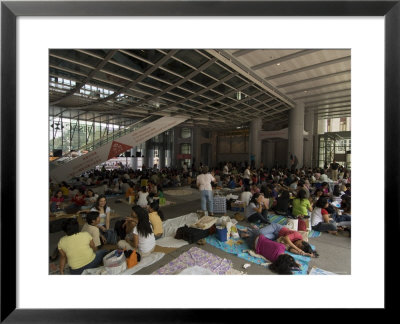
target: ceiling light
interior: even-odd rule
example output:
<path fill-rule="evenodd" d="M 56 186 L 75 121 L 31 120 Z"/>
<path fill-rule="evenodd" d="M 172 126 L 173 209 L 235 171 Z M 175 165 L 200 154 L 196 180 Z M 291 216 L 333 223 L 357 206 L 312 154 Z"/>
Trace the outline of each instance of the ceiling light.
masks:
<path fill-rule="evenodd" d="M 241 100 L 242 96 L 242 94 L 239 90 L 236 94 L 236 98 L 237 100 Z"/>
<path fill-rule="evenodd" d="M 275 65 L 280 66 L 281 63 L 278 63 Z"/>

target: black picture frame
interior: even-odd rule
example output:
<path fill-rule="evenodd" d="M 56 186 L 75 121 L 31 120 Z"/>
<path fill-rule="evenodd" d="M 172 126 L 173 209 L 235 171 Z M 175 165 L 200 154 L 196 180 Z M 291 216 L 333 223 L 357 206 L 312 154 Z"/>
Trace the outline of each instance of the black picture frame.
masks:
<path fill-rule="evenodd" d="M 400 200 L 398 187 L 399 173 L 398 168 L 400 111 L 400 68 L 399 64 L 400 52 L 400 7 L 399 0 L 394 1 L 149 1 L 114 2 L 110 1 L 63 2 L 57 1 L 1 1 L 1 188 L 1 323 L 56 323 L 119 322 L 174 322 L 178 323 L 227 321 L 238 316 L 238 310 L 219 309 L 217 314 L 197 310 L 178 309 L 142 309 L 138 310 L 118 309 L 82 309 L 78 310 L 62 309 L 16 309 L 16 244 L 9 244 L 16 241 L 16 126 L 16 17 L 21 16 L 384 16 L 385 21 L 385 181 L 385 309 L 390 309 L 393 302 L 388 297 L 390 288 L 386 283 L 391 280 L 398 281 L 390 272 L 389 257 L 394 251 L 394 245 L 389 243 L 390 237 L 397 235 L 399 230 L 398 213 L 389 214 L 393 204 Z M 260 310 L 252 310 L 255 316 L 260 316 Z"/>

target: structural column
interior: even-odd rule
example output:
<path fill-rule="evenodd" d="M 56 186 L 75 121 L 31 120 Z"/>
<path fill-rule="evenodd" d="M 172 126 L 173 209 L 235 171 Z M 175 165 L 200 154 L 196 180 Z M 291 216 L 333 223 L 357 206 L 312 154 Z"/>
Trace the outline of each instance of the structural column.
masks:
<path fill-rule="evenodd" d="M 312 167 L 313 153 L 313 142 L 314 120 L 314 113 L 312 110 L 308 110 L 304 117 L 304 130 L 308 132 L 308 136 L 304 142 L 304 166 L 308 167 Z"/>
<path fill-rule="evenodd" d="M 295 107 L 290 110 L 289 115 L 288 141 L 288 167 L 292 166 L 291 165 L 290 157 L 291 153 L 294 157 L 297 157 L 298 162 L 295 168 L 301 168 L 303 165 L 303 146 L 304 114 L 304 103 L 297 103 Z"/>
<path fill-rule="evenodd" d="M 152 141 L 153 140 L 150 140 L 146 142 L 145 155 L 144 161 L 145 165 L 148 169 L 153 168 L 154 162 L 154 148 L 153 150 L 154 145 Z"/>
<path fill-rule="evenodd" d="M 252 120 L 251 123 L 250 127 L 249 146 L 249 156 L 250 164 L 253 157 L 254 157 L 255 166 L 257 169 L 260 165 L 261 160 L 262 142 L 259 138 L 259 134 L 262 130 L 262 122 L 261 118 L 257 118 L 259 119 Z"/>
<path fill-rule="evenodd" d="M 312 167 L 318 167 L 319 153 L 319 143 L 318 124 L 318 115 L 316 112 L 314 115 L 313 140 L 313 163 Z"/>
<path fill-rule="evenodd" d="M 274 166 L 275 158 L 275 142 L 271 140 L 266 143 L 266 149 L 267 151 L 265 164 L 264 164 L 269 170 Z"/>
<path fill-rule="evenodd" d="M 165 143 L 163 142 L 161 146 L 159 148 L 159 169 L 165 168 Z M 164 141 L 164 138 L 163 139 Z"/>

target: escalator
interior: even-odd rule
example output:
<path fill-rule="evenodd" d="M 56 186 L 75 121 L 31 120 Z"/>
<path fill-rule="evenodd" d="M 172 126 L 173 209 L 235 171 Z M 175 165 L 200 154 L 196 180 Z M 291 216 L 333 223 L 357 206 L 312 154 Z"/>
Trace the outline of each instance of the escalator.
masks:
<path fill-rule="evenodd" d="M 85 154 L 73 154 L 69 153 L 56 160 L 50 162 L 50 177 L 54 182 L 59 183 L 80 175 L 88 170 L 92 169 L 96 166 L 134 147 L 139 145 L 156 136 L 178 125 L 187 120 L 187 117 L 164 117 L 158 118 L 154 116 L 150 116 L 107 137 L 104 137 L 79 149 L 80 152 L 85 152 Z"/>

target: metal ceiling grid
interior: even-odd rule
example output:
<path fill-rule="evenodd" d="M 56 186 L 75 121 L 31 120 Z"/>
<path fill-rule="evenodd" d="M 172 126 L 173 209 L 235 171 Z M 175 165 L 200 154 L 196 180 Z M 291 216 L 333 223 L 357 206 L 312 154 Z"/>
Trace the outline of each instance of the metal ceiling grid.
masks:
<path fill-rule="evenodd" d="M 313 109 L 329 107 L 329 100 L 349 95 L 350 83 L 350 50 L 329 50 L 307 49 L 285 50 L 264 50 L 256 49 L 228 50 L 217 53 L 211 50 L 155 50 L 124 49 L 112 50 L 78 49 L 74 50 L 51 50 L 49 69 L 50 82 L 49 95 L 50 104 L 70 109 L 76 109 L 99 113 L 99 115 L 114 115 L 127 118 L 142 117 L 150 115 L 186 115 L 194 121 L 211 127 L 234 127 L 258 117 L 287 125 L 288 111 L 292 105 L 280 91 L 292 99 L 303 100 Z M 240 62 L 240 67 L 236 66 L 218 54 L 226 52 Z M 75 85 L 69 84 L 60 84 L 59 78 L 73 81 Z M 283 65 L 291 70 L 283 71 L 279 65 Z M 280 59 L 284 63 L 277 65 Z"/>

